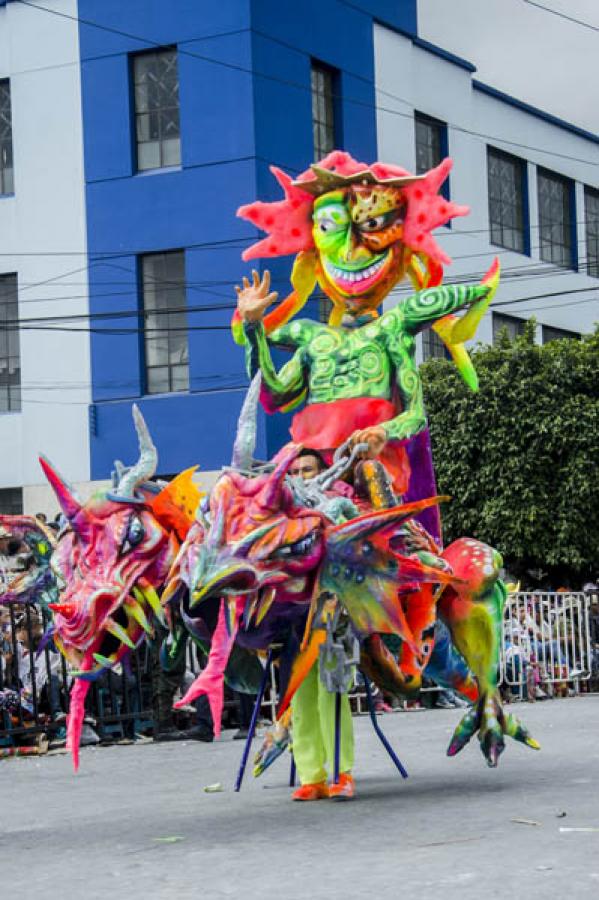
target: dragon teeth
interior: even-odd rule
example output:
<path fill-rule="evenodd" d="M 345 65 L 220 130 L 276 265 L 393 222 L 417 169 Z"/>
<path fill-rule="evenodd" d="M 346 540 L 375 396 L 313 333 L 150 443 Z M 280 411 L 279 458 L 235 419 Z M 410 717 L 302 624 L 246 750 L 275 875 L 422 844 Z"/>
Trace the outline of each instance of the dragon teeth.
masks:
<path fill-rule="evenodd" d="M 154 632 L 150 624 L 140 603 L 135 600 L 130 600 L 125 606 L 127 614 L 136 621 L 145 632 L 146 634 L 153 636 Z"/>
<path fill-rule="evenodd" d="M 106 630 L 116 637 L 124 644 L 131 649 L 135 649 L 135 645 L 129 636 L 126 630 L 111 618 L 108 618 L 105 623 Z"/>

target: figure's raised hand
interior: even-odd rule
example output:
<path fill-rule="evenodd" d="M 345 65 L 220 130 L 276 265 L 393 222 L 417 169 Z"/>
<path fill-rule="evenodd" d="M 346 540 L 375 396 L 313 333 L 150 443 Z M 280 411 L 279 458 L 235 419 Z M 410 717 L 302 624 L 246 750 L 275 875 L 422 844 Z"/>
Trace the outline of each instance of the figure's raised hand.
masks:
<path fill-rule="evenodd" d="M 364 429 L 355 431 L 348 440 L 350 448 L 363 443 L 368 445 L 368 452 L 359 455 L 363 458 L 374 458 L 380 454 L 386 444 L 387 438 L 385 430 L 380 426 L 374 426 Z"/>
<path fill-rule="evenodd" d="M 248 322 L 257 322 L 261 321 L 268 306 L 278 298 L 278 292 L 270 292 L 270 272 L 266 269 L 261 280 L 257 271 L 252 269 L 252 284 L 245 275 L 242 282 L 244 287 L 236 285 L 235 289 L 237 293 L 237 309 L 242 320 Z"/>

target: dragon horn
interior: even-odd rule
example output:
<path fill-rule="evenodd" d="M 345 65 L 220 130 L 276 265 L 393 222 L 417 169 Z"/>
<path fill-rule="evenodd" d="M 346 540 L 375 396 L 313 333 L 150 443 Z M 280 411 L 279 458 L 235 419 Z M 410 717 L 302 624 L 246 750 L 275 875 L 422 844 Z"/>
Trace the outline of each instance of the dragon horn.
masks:
<path fill-rule="evenodd" d="M 245 397 L 239 417 L 231 464 L 232 468 L 245 471 L 251 468 L 256 445 L 257 423 L 257 411 L 262 377 L 259 369 L 252 380 Z"/>
<path fill-rule="evenodd" d="M 47 459 L 42 454 L 39 458 L 40 464 L 56 496 L 62 510 L 70 522 L 82 510 L 82 505 L 72 488 L 60 475 Z"/>
<path fill-rule="evenodd" d="M 274 470 L 269 476 L 263 488 L 261 489 L 257 498 L 261 506 L 266 509 L 275 510 L 281 506 L 282 498 L 282 489 L 285 477 L 289 468 L 301 449 L 301 445 L 295 444 L 291 444 L 284 448 L 278 455 L 277 460 L 277 464 Z"/>
<path fill-rule="evenodd" d="M 327 530 L 327 542 L 331 544 L 338 544 L 364 538 L 378 531 L 385 531 L 392 527 L 397 527 L 403 522 L 425 509 L 450 499 L 445 496 L 437 496 L 422 500 L 366 514 L 342 524 L 335 526 Z"/>
<path fill-rule="evenodd" d="M 158 456 L 156 448 L 153 443 L 145 421 L 137 405 L 133 404 L 132 410 L 135 427 L 138 435 L 140 456 L 138 462 L 122 476 L 115 492 L 117 496 L 134 498 L 136 488 L 143 482 L 148 480 L 155 474 L 158 462 Z"/>

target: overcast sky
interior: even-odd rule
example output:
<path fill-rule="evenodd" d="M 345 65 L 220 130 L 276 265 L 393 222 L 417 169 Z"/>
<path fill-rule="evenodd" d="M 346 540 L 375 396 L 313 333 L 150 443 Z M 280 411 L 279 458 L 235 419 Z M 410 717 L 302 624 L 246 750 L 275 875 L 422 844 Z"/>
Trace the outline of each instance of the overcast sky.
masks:
<path fill-rule="evenodd" d="M 477 67 L 476 78 L 544 110 L 599 134 L 599 0 L 535 0 L 536 6 L 523 0 L 418 0 L 419 34 L 424 38 L 467 59 Z M 543 6 L 580 20 L 595 29 L 566 20 L 538 7 Z"/>

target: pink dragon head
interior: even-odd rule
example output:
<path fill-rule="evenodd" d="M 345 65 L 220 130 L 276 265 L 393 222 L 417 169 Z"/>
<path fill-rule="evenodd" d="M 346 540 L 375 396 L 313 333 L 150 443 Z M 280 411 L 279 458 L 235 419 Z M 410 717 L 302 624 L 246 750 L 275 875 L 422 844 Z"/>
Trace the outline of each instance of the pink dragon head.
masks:
<path fill-rule="evenodd" d="M 79 679 L 71 699 L 71 714 L 69 720 L 69 741 L 75 757 L 83 714 L 83 702 L 89 681 L 120 661 L 148 635 L 153 635 L 152 619 L 163 620 L 163 612 L 156 589 L 162 586 L 179 548 L 177 511 L 189 523 L 190 517 L 165 502 L 165 494 L 172 498 L 174 482 L 157 494 L 142 486 L 156 473 L 157 453 L 140 412 L 134 407 L 134 420 L 139 440 L 140 458 L 132 468 L 123 471 L 114 492 L 100 491 L 84 504 L 45 458 L 39 459 L 69 524 L 60 536 L 51 564 L 60 591 L 59 603 L 49 604 L 54 613 L 55 643 L 76 670 Z"/>

